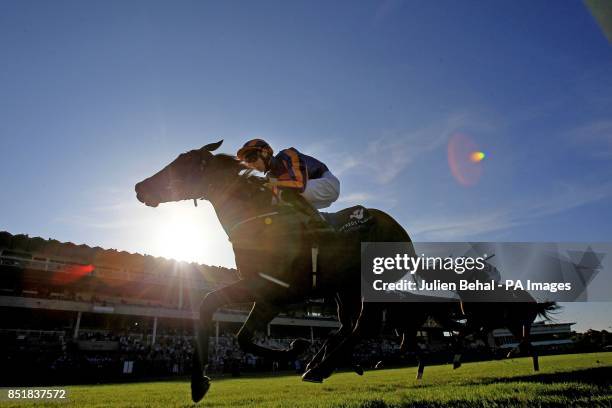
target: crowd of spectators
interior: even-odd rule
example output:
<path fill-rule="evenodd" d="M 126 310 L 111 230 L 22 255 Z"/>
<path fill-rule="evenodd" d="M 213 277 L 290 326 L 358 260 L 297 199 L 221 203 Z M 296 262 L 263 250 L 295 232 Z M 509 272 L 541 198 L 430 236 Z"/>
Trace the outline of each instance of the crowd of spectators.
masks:
<path fill-rule="evenodd" d="M 54 334 L 56 341 L 43 344 L 27 340 L 28 334 L 16 337 L 2 345 L 13 365 L 29 364 L 48 379 L 63 381 L 103 382 L 110 380 L 125 380 L 189 375 L 191 368 L 191 360 L 194 347 L 194 338 L 191 332 L 183 330 L 163 330 L 158 333 L 154 342 L 150 334 L 117 330 L 80 330 L 77 340 L 67 335 Z M 224 332 L 217 338 L 212 336 L 209 342 L 210 372 L 235 376 L 245 372 L 259 372 L 292 371 L 301 373 L 309 360 L 322 346 L 323 340 L 315 339 L 306 352 L 295 360 L 280 362 L 268 360 L 241 350 L 234 334 Z M 379 361 L 408 362 L 411 356 L 400 356 L 398 338 L 385 337 L 381 339 L 361 341 L 352 355 L 352 362 L 366 368 L 375 366 Z M 272 338 L 258 333 L 254 339 L 255 344 L 278 349 L 288 348 L 292 339 Z M 50 338 L 39 334 L 38 339 Z"/>
<path fill-rule="evenodd" d="M 301 373 L 306 364 L 306 360 L 315 354 L 319 347 L 323 344 L 322 340 L 315 339 L 310 345 L 307 351 L 295 360 L 282 362 L 267 360 L 251 353 L 247 353 L 241 350 L 235 336 L 226 332 L 217 338 L 211 338 L 209 348 L 209 352 L 212 359 L 211 368 L 217 372 L 226 373 L 237 375 L 237 367 L 242 371 L 267 371 L 272 372 L 290 370 Z M 272 338 L 262 335 L 256 335 L 254 338 L 254 343 L 265 347 L 277 349 L 288 349 L 293 339 L 286 339 Z"/>
<path fill-rule="evenodd" d="M 59 332 L 55 332 L 53 341 L 42 343 L 38 340 L 51 336 L 32 333 L 20 333 L 16 331 L 2 337 L 2 347 L 5 351 L 2 363 L 10 367 L 21 367 L 28 366 L 34 368 L 29 374 L 21 377 L 21 382 L 25 379 L 33 383 L 44 383 L 48 381 L 101 382 L 112 380 L 124 380 L 189 375 L 194 344 L 194 337 L 185 333 L 159 334 L 153 343 L 151 337 L 140 333 L 121 333 L 109 331 L 92 331 L 82 330 L 76 340 Z M 209 344 L 211 363 L 209 367 L 210 372 L 236 376 L 243 372 L 260 372 L 291 371 L 302 372 L 308 360 L 322 345 L 322 340 L 315 340 L 306 352 L 296 360 L 281 362 L 272 361 L 241 351 L 234 334 L 222 333 L 219 338 L 211 337 Z M 268 347 L 283 349 L 290 346 L 291 339 L 278 339 L 258 334 L 255 339 L 255 343 Z M 20 376 L 13 376 L 13 380 L 18 381 Z"/>

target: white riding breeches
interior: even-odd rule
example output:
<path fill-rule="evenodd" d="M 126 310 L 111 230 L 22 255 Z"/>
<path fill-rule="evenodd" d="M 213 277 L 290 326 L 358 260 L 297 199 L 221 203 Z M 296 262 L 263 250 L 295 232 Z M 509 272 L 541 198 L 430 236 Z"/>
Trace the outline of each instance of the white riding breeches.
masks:
<path fill-rule="evenodd" d="M 315 179 L 309 179 L 307 182 L 306 187 L 302 195 L 315 208 L 320 209 L 328 207 L 338 199 L 340 191 L 340 181 L 330 172 L 328 171 L 323 174 L 321 178 Z"/>

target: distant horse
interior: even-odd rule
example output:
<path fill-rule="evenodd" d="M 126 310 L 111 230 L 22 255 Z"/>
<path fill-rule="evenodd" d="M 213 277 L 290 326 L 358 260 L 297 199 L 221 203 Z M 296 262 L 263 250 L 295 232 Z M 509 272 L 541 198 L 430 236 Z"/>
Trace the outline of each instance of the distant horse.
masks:
<path fill-rule="evenodd" d="M 387 332 L 395 332 L 400 338 L 400 354 L 409 353 L 414 353 L 418 364 L 417 379 L 422 379 L 425 363 L 425 357 L 417 341 L 417 333 L 430 318 L 446 330 L 451 331 L 462 331 L 466 328 L 456 320 L 461 319 L 459 302 L 428 301 L 424 296 L 412 295 L 406 295 L 414 297 L 413 301 L 384 302 L 368 304 L 367 313 L 352 318 L 348 316 L 356 311 L 341 310 L 338 314 L 343 316 L 346 321 L 358 322 L 361 330 L 349 332 L 349 335 L 354 337 L 353 341 L 345 342 L 338 338 L 330 337 L 319 351 L 308 364 L 304 378 L 309 381 L 320 382 L 331 375 L 334 368 L 330 362 L 323 367 L 319 365 L 328 352 L 329 348 L 337 347 L 341 350 L 337 355 L 345 357 L 344 361 L 337 359 L 336 364 L 351 364 L 357 373 L 361 375 L 364 371 L 352 363 L 351 357 L 354 346 L 363 338 L 377 339 L 383 330 Z M 381 367 L 384 361 L 379 361 L 376 367 Z M 343 347 L 338 347 L 340 343 Z"/>
<path fill-rule="evenodd" d="M 251 175 L 243 164 L 233 156 L 211 153 L 223 143 L 217 142 L 182 154 L 160 171 L 135 186 L 138 200 L 151 207 L 170 201 L 206 199 L 212 204 L 219 220 L 232 244 L 240 280 L 207 294 L 199 307 L 200 318 L 196 325 L 197 344 L 194 351 L 191 384 L 192 398 L 195 403 L 204 397 L 210 386 L 210 380 L 204 373 L 209 360 L 208 351 L 209 337 L 212 331 L 212 316 L 217 309 L 228 304 L 252 302 L 254 306 L 247 320 L 238 333 L 238 339 L 242 347 L 248 347 L 250 352 L 273 358 L 299 354 L 305 347 L 305 341 L 294 342 L 289 350 L 278 350 L 253 344 L 253 333 L 288 306 L 315 297 L 340 298 L 355 304 L 360 302 L 360 261 L 361 241 L 376 242 L 410 242 L 409 234 L 391 217 L 382 211 L 372 209 L 368 210 L 374 221 L 365 235 L 345 233 L 331 235 L 318 244 L 318 268 L 313 268 L 312 235 L 307 232 L 304 218 L 289 205 L 278 205 L 272 192 L 263 185 L 265 180 Z M 389 274 L 385 277 L 391 281 L 402 277 Z M 406 251 L 414 251 L 411 244 Z"/>
<path fill-rule="evenodd" d="M 307 370 L 303 377 L 309 381 L 320 382 L 331 375 L 336 366 L 350 362 L 353 347 L 364 337 L 377 337 L 384 317 L 384 325 L 388 331 L 395 330 L 401 337 L 400 353 L 413 352 L 418 362 L 417 380 L 422 378 L 426 360 L 417 342 L 417 333 L 430 317 L 445 330 L 458 333 L 454 337 L 454 353 L 453 368 L 459 368 L 466 337 L 472 335 L 482 338 L 488 348 L 487 334 L 496 328 L 508 328 L 520 344 L 508 353 L 507 358 L 517 355 L 530 355 L 533 360 L 534 371 L 539 371 L 539 362 L 536 349 L 532 346 L 530 336 L 531 325 L 539 315 L 549 321 L 551 312 L 559 307 L 553 302 L 537 303 L 529 293 L 523 290 L 505 291 L 501 293 L 496 293 L 491 298 L 513 297 L 513 302 L 475 302 L 474 293 L 458 292 L 459 296 L 471 299 L 471 301 L 456 300 L 440 301 L 433 301 L 422 296 L 414 296 L 418 302 L 393 302 L 369 304 L 366 313 L 340 300 L 338 313 L 345 321 L 358 323 L 360 330 L 339 333 L 328 340 L 307 366 Z M 327 360 L 327 365 L 319 364 L 324 360 L 329 348 L 338 348 L 335 361 Z M 413 307 L 418 303 L 418 308 Z"/>
<path fill-rule="evenodd" d="M 518 355 L 532 355 L 534 371 L 539 371 L 539 363 L 536 349 L 532 346 L 530 334 L 532 324 L 538 316 L 550 321 L 550 313 L 559 308 L 555 302 L 544 302 L 538 303 L 528 291 L 520 289 L 507 290 L 502 286 L 494 285 L 492 289 L 479 291 L 461 290 L 456 292 L 460 300 L 461 312 L 466 322 L 462 330 L 459 330 L 455 345 L 454 369 L 461 365 L 461 353 L 464 339 L 467 335 L 474 334 L 482 338 L 488 348 L 488 343 L 486 336 L 493 330 L 499 328 L 507 328 L 518 341 L 518 346 L 510 351 L 506 357 Z M 459 279 L 464 279 L 471 282 L 497 280 L 501 278 L 500 271 L 486 262 L 487 267 L 481 270 L 474 270 L 462 275 L 447 271 L 431 270 L 422 269 L 412 276 L 415 281 L 422 279 L 431 280 L 436 279 L 457 284 Z M 491 254 L 485 261 L 493 257 Z"/>
<path fill-rule="evenodd" d="M 458 334 L 454 364 L 454 368 L 458 368 L 461 364 L 460 359 L 464 338 L 470 334 L 475 334 L 484 339 L 485 346 L 489 347 L 486 338 L 487 334 L 498 328 L 507 328 L 518 341 L 518 345 L 507 353 L 508 358 L 519 355 L 532 356 L 534 371 L 539 371 L 539 361 L 537 351 L 532 345 L 530 333 L 533 323 L 538 316 L 550 321 L 550 313 L 558 309 L 558 305 L 554 302 L 546 302 L 538 303 L 533 301 L 531 302 L 462 302 L 462 307 L 466 320 L 465 329 Z"/>

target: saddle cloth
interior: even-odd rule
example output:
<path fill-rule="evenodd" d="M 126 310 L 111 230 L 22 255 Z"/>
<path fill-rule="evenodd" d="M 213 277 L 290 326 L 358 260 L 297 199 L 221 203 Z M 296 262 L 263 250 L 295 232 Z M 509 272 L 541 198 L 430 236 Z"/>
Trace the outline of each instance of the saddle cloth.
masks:
<path fill-rule="evenodd" d="M 347 208 L 335 213 L 329 213 L 321 212 L 321 214 L 330 225 L 338 232 L 347 232 L 364 231 L 370 228 L 374 221 L 373 217 L 365 207 L 359 205 L 353 207 Z"/>

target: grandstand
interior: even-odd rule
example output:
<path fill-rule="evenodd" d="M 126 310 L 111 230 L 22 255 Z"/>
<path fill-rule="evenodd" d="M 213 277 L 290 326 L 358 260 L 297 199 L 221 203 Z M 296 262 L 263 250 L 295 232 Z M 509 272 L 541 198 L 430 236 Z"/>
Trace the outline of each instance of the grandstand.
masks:
<path fill-rule="evenodd" d="M 76 355 L 93 366 L 115 365 L 112 369 L 128 376 L 132 374 L 182 374 L 187 372 L 192 348 L 193 326 L 200 300 L 205 293 L 238 279 L 237 270 L 189 263 L 143 255 L 91 247 L 0 232 L 0 332 L 3 348 L 3 362 L 19 361 L 20 368 L 27 364 L 61 366 Z M 259 342 L 282 345 L 290 338 L 305 337 L 314 341 L 338 326 L 332 311 L 327 312 L 320 304 L 314 303 L 278 317 L 268 325 L 267 332 L 260 335 Z M 221 309 L 214 316 L 216 328 L 211 351 L 218 362 L 215 368 L 223 371 L 228 359 L 243 358 L 252 367 L 272 364 L 250 356 L 239 355 L 233 336 L 247 316 L 251 305 L 233 305 L 231 309 Z M 162 360 L 167 367 L 151 367 L 143 361 Z M 55 361 L 30 361 L 36 355 L 46 360 L 53 356 Z M 102 371 L 94 375 L 103 379 L 108 373 Z"/>

